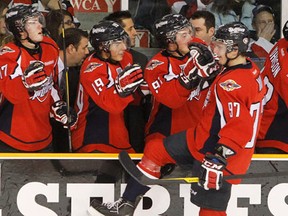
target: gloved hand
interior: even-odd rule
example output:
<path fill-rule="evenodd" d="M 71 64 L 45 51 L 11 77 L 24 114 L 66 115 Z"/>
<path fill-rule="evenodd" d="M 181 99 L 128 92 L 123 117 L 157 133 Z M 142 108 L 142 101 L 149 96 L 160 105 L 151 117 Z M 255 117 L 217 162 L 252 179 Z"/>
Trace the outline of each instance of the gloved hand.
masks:
<path fill-rule="evenodd" d="M 119 73 L 115 80 L 115 85 L 117 92 L 121 97 L 125 97 L 133 93 L 137 88 L 144 80 L 143 76 L 143 72 L 140 66 L 136 64 L 133 65 L 129 66 L 128 66 L 124 68 L 122 72 Z"/>
<path fill-rule="evenodd" d="M 198 184 L 206 190 L 213 189 L 218 190 L 221 188 L 223 179 L 223 170 L 226 166 L 227 164 L 226 159 L 220 156 L 211 154 L 206 154 L 202 162 L 199 178 L 199 180 Z"/>
<path fill-rule="evenodd" d="M 191 56 L 194 64 L 198 69 L 197 73 L 199 77 L 206 79 L 214 78 L 220 71 L 220 65 L 216 62 L 214 57 L 212 53 L 208 48 L 208 47 L 202 44 L 193 42 L 189 45 L 190 53 Z"/>
<path fill-rule="evenodd" d="M 197 87 L 201 80 L 199 76 L 198 75 L 198 69 L 195 65 L 193 61 L 193 57 L 190 57 L 187 61 L 184 66 L 181 70 L 178 80 L 182 86 L 183 86 L 187 89 L 192 89 L 196 87 Z"/>
<path fill-rule="evenodd" d="M 59 100 L 59 101 L 56 102 L 52 104 L 51 110 L 50 113 L 50 117 L 54 118 L 57 121 L 63 124 L 64 128 L 68 128 L 68 126 L 70 126 L 70 130 L 72 130 L 76 129 L 78 120 L 78 116 L 76 112 L 73 108 L 69 107 L 69 117 L 67 114 L 67 103 L 64 101 Z M 68 119 L 70 116 L 70 120 Z"/>
<path fill-rule="evenodd" d="M 43 69 L 44 69 L 44 63 L 41 61 L 36 61 L 32 63 L 31 63 L 25 71 L 23 72 L 22 81 L 24 85 L 27 89 L 29 92 L 33 92 L 34 90 L 38 90 L 42 88 L 49 80 L 49 77 L 48 77 Z"/>

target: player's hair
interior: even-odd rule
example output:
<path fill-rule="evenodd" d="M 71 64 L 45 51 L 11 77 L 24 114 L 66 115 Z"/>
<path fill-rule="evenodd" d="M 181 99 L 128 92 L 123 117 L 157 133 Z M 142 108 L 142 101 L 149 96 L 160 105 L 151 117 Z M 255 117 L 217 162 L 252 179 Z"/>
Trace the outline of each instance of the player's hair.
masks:
<path fill-rule="evenodd" d="M 194 12 L 190 18 L 191 19 L 193 20 L 203 18 L 205 21 L 205 25 L 207 29 L 207 32 L 210 28 L 214 27 L 215 29 L 215 18 L 214 14 L 208 11 L 198 11 Z"/>
<path fill-rule="evenodd" d="M 123 28 L 125 27 L 123 21 L 125 19 L 132 19 L 132 16 L 130 12 L 126 10 L 124 11 L 116 11 L 112 13 L 105 17 L 104 16 L 104 20 L 108 20 L 116 22 L 122 26 Z"/>
<path fill-rule="evenodd" d="M 68 28 L 70 29 L 65 29 L 64 33 L 65 35 L 65 46 L 67 47 L 71 44 L 77 49 L 79 45 L 82 38 L 88 38 L 88 32 L 81 29 L 73 28 Z M 64 48 L 62 33 L 61 34 L 61 38 L 60 36 L 57 42 L 58 47 L 59 45 L 60 50 L 63 50 Z"/>

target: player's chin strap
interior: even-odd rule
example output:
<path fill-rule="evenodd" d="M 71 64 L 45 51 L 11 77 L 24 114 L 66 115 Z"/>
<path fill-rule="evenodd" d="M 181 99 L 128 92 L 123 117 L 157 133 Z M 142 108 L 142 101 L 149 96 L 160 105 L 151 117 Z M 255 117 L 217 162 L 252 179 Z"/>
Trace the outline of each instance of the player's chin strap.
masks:
<path fill-rule="evenodd" d="M 187 54 L 183 54 L 179 51 L 179 47 L 177 43 L 175 41 L 175 43 L 177 47 L 175 50 L 169 51 L 169 53 L 176 53 L 181 57 L 185 56 Z"/>
<path fill-rule="evenodd" d="M 234 50 L 233 48 L 230 52 L 226 52 L 225 56 L 227 59 L 226 63 L 223 65 L 223 66 L 227 68 L 228 67 L 228 63 L 232 60 L 236 59 L 240 54 L 238 49 L 237 48 L 238 52 L 237 54 L 234 58 L 230 58 L 226 55 L 229 53 L 233 51 Z"/>
<path fill-rule="evenodd" d="M 34 45 L 36 47 L 33 49 L 38 49 L 39 47 L 39 42 L 35 42 L 29 37 L 29 33 L 25 30 L 23 30 L 27 33 L 27 37 L 23 39 L 19 38 L 20 41 L 22 41 L 26 40 L 30 43 Z"/>

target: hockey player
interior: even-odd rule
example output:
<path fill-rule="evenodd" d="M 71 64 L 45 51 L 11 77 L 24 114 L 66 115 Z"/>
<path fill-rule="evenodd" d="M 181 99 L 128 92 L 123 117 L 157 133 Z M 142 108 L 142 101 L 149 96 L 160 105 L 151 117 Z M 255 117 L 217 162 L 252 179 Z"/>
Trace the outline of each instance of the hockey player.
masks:
<path fill-rule="evenodd" d="M 154 56 L 147 65 L 145 72 L 145 79 L 153 96 L 153 102 L 151 114 L 146 129 L 146 143 L 151 139 L 159 138 L 163 138 L 189 128 L 195 126 L 199 119 L 202 108 L 207 91 L 197 92 L 196 86 L 187 86 L 179 75 L 190 56 L 188 45 L 191 41 L 197 41 L 204 43 L 203 41 L 195 38 L 192 39 L 193 33 L 191 25 L 187 19 L 181 15 L 177 14 L 168 14 L 158 21 L 155 25 L 155 35 L 157 40 L 164 49 Z M 206 58 L 207 65 L 210 61 L 214 61 L 213 57 L 210 59 Z M 208 50 L 208 56 L 211 56 L 210 52 Z"/>
<path fill-rule="evenodd" d="M 177 14 L 168 14 L 155 23 L 155 33 L 157 39 L 165 49 L 156 54 L 149 62 L 145 71 L 145 78 L 154 97 L 153 101 L 152 112 L 148 124 L 146 141 L 157 139 L 162 139 L 168 136 L 195 126 L 199 119 L 207 90 L 202 89 L 201 94 L 198 94 L 199 89 L 197 89 L 199 82 L 195 82 L 192 86 L 190 81 L 185 77 L 181 71 L 188 60 L 191 60 L 188 45 L 191 41 L 203 41 L 192 38 L 192 29 L 191 25 L 187 19 L 181 15 Z M 198 58 L 204 63 L 210 66 L 211 72 L 215 63 L 213 56 L 206 46 L 203 45 L 198 48 L 203 50 L 202 56 Z M 98 203 L 96 199 L 91 202 L 89 210 L 93 213 L 95 208 L 105 215 L 113 215 L 111 212 L 115 211 L 117 203 L 110 209 L 104 204 L 103 208 L 97 209 Z M 123 196 L 130 202 L 126 202 L 129 212 L 129 205 L 134 206 L 136 198 L 128 185 Z M 122 207 L 119 214 L 123 216 L 127 209 Z"/>
<path fill-rule="evenodd" d="M 80 83 L 77 100 L 77 104 L 76 108 L 79 114 L 79 123 L 77 129 L 72 134 L 73 147 L 76 152 L 102 152 L 115 153 L 124 150 L 130 152 L 134 152 L 129 142 L 128 132 L 125 126 L 123 115 L 123 111 L 128 104 L 134 100 L 133 94 L 143 81 L 143 73 L 139 65 L 132 65 L 132 56 L 126 50 L 129 37 L 122 27 L 114 21 L 103 21 L 98 24 L 94 25 L 90 32 L 90 42 L 95 50 L 84 62 L 81 68 L 80 77 Z"/>
<path fill-rule="evenodd" d="M 145 125 L 147 121 L 151 108 L 151 96 L 147 90 L 147 95 L 139 94 L 134 95 L 135 100 L 126 107 L 124 111 L 126 126 L 128 130 L 129 134 L 130 143 L 136 152 L 143 152 L 144 146 L 144 137 Z M 138 51 L 134 49 L 136 41 L 138 34 L 135 28 L 131 13 L 128 11 L 115 11 L 103 19 L 108 20 L 114 21 L 121 25 L 121 26 L 126 32 L 129 35 L 131 46 L 128 50 L 129 53 L 131 53 L 133 59 L 133 63 L 137 63 L 141 66 L 142 70 L 144 70 L 148 62 L 147 56 Z M 140 88 L 142 88 L 143 82 Z M 147 84 L 145 88 L 147 89 Z"/>
<path fill-rule="evenodd" d="M 288 130 L 287 119 L 288 109 L 287 111 L 288 101 L 287 89 L 286 87 L 288 83 L 287 80 L 287 69 L 288 53 L 287 49 L 288 45 L 288 20 L 283 28 L 283 32 L 284 38 L 280 39 L 275 45 L 272 49 L 267 58 L 265 64 L 262 74 L 265 84 L 267 87 L 267 92 L 265 96 L 265 102 L 263 116 L 260 129 L 259 134 L 256 145 L 256 153 L 288 153 L 288 139 L 287 134 Z"/>
<path fill-rule="evenodd" d="M 228 182 L 223 180 L 223 175 L 242 174 L 246 172 L 248 168 L 254 151 L 255 139 L 257 135 L 261 118 L 262 102 L 264 94 L 264 84 L 261 78 L 259 69 L 248 59 L 243 54 L 247 51 L 249 40 L 249 30 L 242 24 L 237 22 L 224 25 L 218 29 L 215 36 L 214 51 L 219 56 L 219 61 L 225 68 L 216 78 L 209 89 L 201 118 L 197 126 L 188 130 L 168 137 L 163 140 L 158 139 L 151 140 L 146 146 L 142 159 L 137 166 L 145 175 L 156 178 L 160 178 L 160 167 L 168 163 L 188 164 L 193 166 L 192 170 L 193 176 L 199 176 L 199 184 L 191 184 L 191 202 L 200 207 L 199 216 L 226 216 L 226 210 L 231 192 L 231 183 L 239 183 L 239 181 L 235 181 Z M 117 201 L 119 203 L 113 207 L 118 213 L 113 215 L 123 215 L 121 209 L 126 209 L 126 215 L 133 215 L 134 207 L 134 203 L 126 200 L 125 197 Z M 128 183 L 127 187 L 133 188 L 135 195 L 141 195 L 145 190 L 145 186 L 141 187 L 135 187 L 136 183 Z M 190 45 L 191 54 L 196 60 L 201 56 L 200 49 Z M 107 210 L 113 206 L 102 205 L 95 208 L 102 209 L 106 206 Z M 203 72 L 203 66 L 196 64 L 199 70 Z M 201 78 L 205 77 L 205 73 L 197 73 Z M 190 73 L 185 74 L 189 77 Z"/>
<path fill-rule="evenodd" d="M 43 35 L 44 20 L 43 15 L 31 6 L 19 5 L 8 10 L 6 14 L 6 24 L 10 32 L 14 35 L 15 41 L 7 44 L 0 51 L 0 66 L 1 70 L 0 83 L 0 90 L 3 95 L 0 108 L 0 128 L 1 152 L 10 151 L 24 151 L 28 152 L 45 151 L 51 151 L 50 145 L 52 139 L 51 134 L 51 127 L 49 121 L 49 114 L 58 121 L 64 124 L 68 124 L 68 118 L 66 114 L 67 107 L 65 103 L 61 101 L 57 91 L 54 87 L 53 82 L 58 56 L 58 49 L 53 40 Z M 71 122 L 73 126 L 77 119 L 76 114 Z"/>

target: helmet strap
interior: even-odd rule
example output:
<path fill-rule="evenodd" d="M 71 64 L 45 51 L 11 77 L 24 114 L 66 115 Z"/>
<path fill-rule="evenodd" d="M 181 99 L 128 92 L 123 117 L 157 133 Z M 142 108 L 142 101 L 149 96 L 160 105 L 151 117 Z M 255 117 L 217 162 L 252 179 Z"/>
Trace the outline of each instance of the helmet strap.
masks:
<path fill-rule="evenodd" d="M 187 54 L 183 54 L 179 51 L 179 47 L 175 40 L 172 42 L 173 41 L 169 42 L 172 43 L 176 45 L 177 46 L 175 50 L 171 50 L 165 49 L 170 53 L 176 53 L 181 57 L 185 56 Z"/>
<path fill-rule="evenodd" d="M 39 42 L 35 42 L 29 37 L 29 33 L 24 29 L 24 30 L 27 34 L 27 37 L 23 39 L 22 40 L 20 36 L 20 42 L 26 40 L 30 43 L 34 45 L 36 50 L 37 49 L 39 48 Z"/>
<path fill-rule="evenodd" d="M 236 59 L 240 54 L 238 49 L 237 55 L 233 58 L 229 58 L 227 54 L 230 52 L 226 52 L 225 56 L 227 60 L 225 64 L 224 63 L 224 67 L 228 67 L 229 60 L 230 61 Z M 231 50 L 231 52 L 232 52 L 232 51 Z"/>

